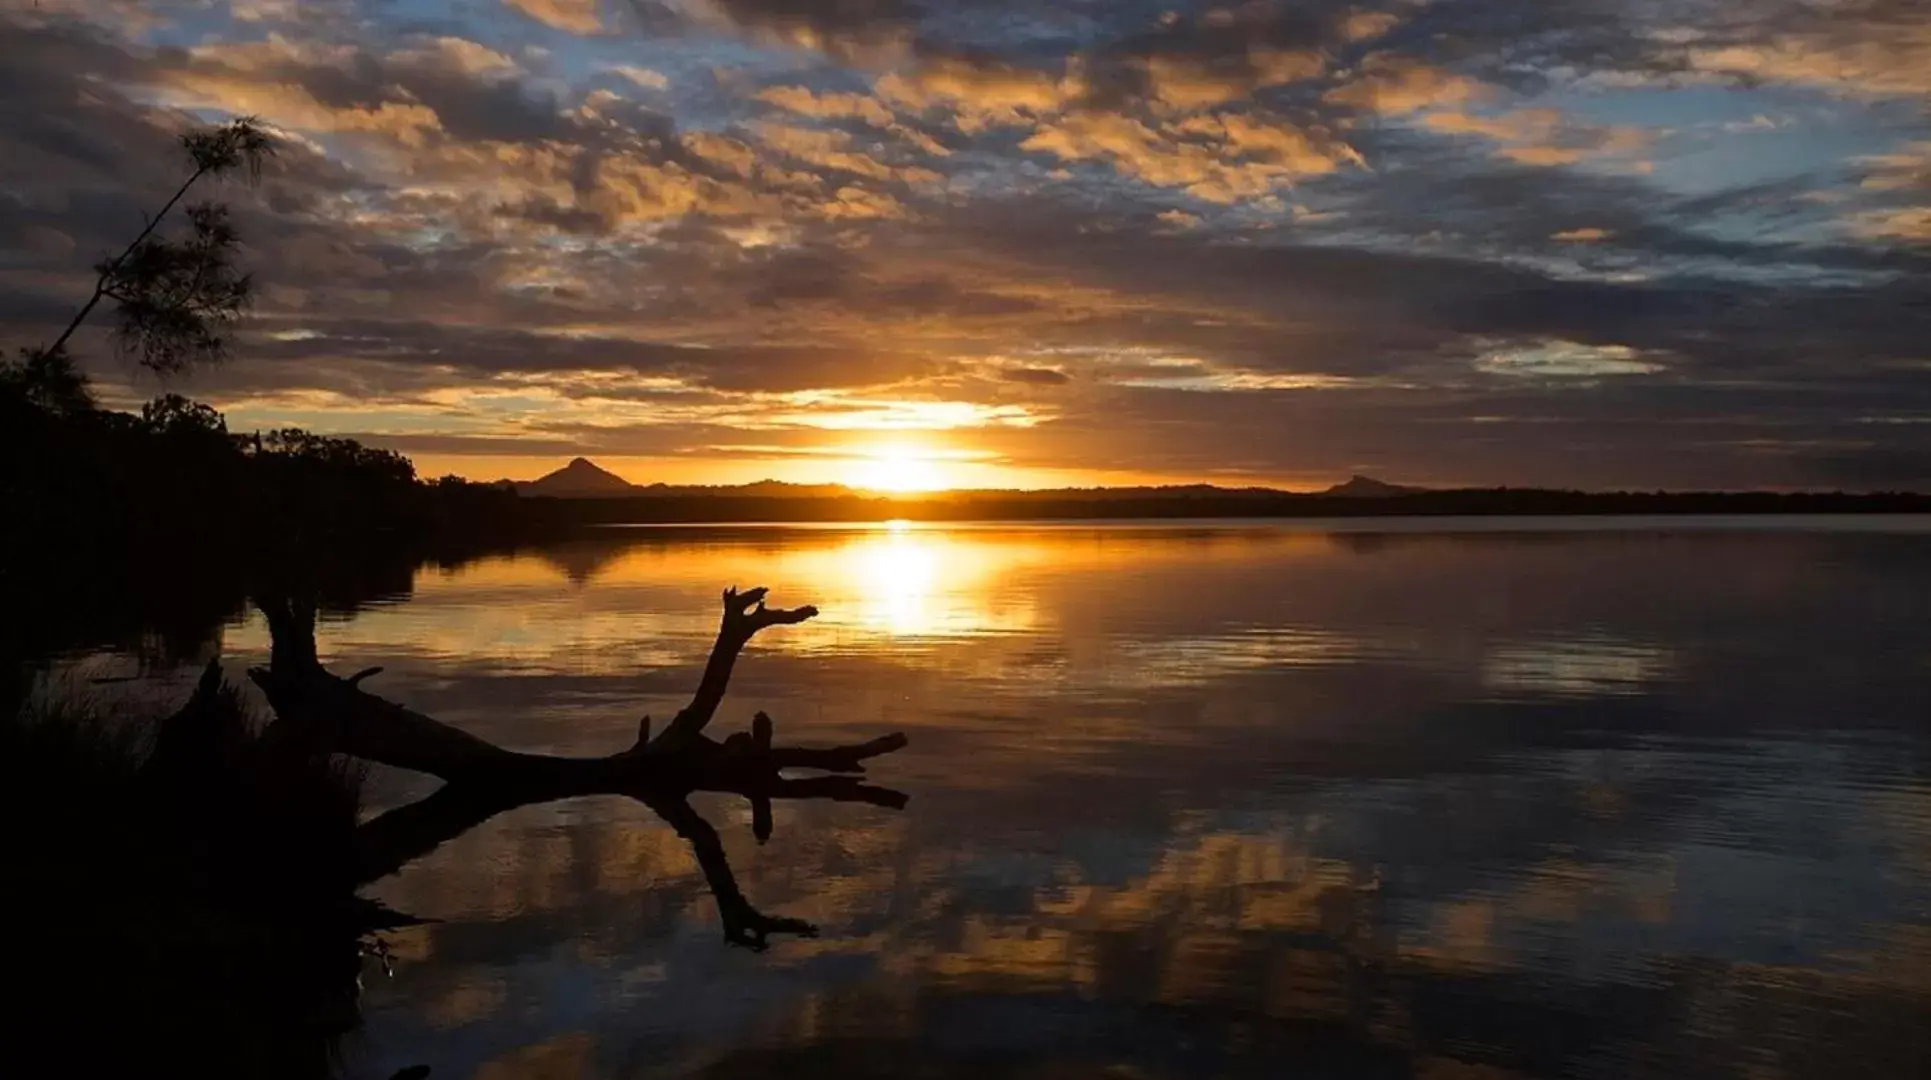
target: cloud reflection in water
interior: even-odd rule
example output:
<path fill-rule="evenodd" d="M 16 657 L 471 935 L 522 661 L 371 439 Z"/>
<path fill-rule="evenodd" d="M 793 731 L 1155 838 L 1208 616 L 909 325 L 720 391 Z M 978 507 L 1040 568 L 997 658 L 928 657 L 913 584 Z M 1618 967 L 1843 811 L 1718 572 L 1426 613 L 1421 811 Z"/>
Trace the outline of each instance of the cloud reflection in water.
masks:
<path fill-rule="evenodd" d="M 391 693 L 507 742 L 595 752 L 626 741 L 639 710 L 675 702 L 707 650 L 717 588 L 753 580 L 823 605 L 825 619 L 758 642 L 728 708 L 766 708 L 800 741 L 904 727 L 914 739 L 890 773 L 915 798 L 903 816 L 844 806 L 779 806 L 775 842 L 757 847 L 733 807 L 706 806 L 753 901 L 821 924 L 825 935 L 753 958 L 720 950 L 702 878 L 683 845 L 643 812 L 602 799 L 502 816 L 380 886 L 385 901 L 446 921 L 405 934 L 402 971 L 371 989 L 368 1064 L 433 1060 L 440 1071 L 575 1069 L 597 1075 L 989 1074 L 1216 1076 L 1233 1073 L 1359 1076 L 1739 1075 L 1749 1062 L 1788 1076 L 1830 1076 L 1846 1060 L 1877 1076 L 1917 1075 L 1931 1056 L 1919 1033 L 1931 1022 L 1931 789 L 1923 780 L 1926 628 L 1895 605 L 1900 588 L 1931 594 L 1931 549 L 1922 537 L 1825 534 L 1332 535 L 1291 529 L 909 528 L 629 533 L 598 544 L 422 575 L 412 599 L 325 629 L 322 643 L 341 664 L 390 663 Z M 261 643 L 246 625 L 227 644 L 238 661 Z"/>

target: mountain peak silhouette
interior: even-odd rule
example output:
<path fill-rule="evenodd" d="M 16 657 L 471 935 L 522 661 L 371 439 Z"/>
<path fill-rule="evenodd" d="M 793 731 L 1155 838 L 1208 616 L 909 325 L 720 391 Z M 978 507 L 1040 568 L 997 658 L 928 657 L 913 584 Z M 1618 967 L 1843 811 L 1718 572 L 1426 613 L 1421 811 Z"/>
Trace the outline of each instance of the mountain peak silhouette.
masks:
<path fill-rule="evenodd" d="M 1385 498 L 1416 493 L 1422 489 L 1391 484 L 1356 473 L 1348 481 L 1333 486 L 1320 493 L 1325 496 L 1355 498 Z"/>
<path fill-rule="evenodd" d="M 564 498 L 610 496 L 633 494 L 637 490 L 635 486 L 595 464 L 587 458 L 579 456 L 574 458 L 563 467 L 533 481 L 519 482 L 516 486 L 520 494 Z"/>

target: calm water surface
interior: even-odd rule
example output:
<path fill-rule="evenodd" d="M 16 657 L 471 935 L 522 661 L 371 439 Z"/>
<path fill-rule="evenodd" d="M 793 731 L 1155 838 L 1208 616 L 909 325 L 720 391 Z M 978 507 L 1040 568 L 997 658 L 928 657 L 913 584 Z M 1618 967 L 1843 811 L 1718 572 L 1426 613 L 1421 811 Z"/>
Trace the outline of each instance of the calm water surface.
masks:
<path fill-rule="evenodd" d="M 768 710 L 783 741 L 825 743 L 907 731 L 912 747 L 873 764 L 873 778 L 912 795 L 904 811 L 831 803 L 779 804 L 773 840 L 758 846 L 743 802 L 699 796 L 752 903 L 823 929 L 760 954 L 728 947 L 691 849 L 644 807 L 617 799 L 576 800 L 504 814 L 370 890 L 386 903 L 439 923 L 396 934 L 396 974 L 369 980 L 365 1032 L 346 1050 L 350 1076 L 430 1063 L 436 1077 L 913 1076 L 1919 1077 L 1931 1074 L 1931 540 L 1924 523 L 1519 522 L 1442 525 L 1062 527 L 642 530 L 417 576 L 412 595 L 322 627 L 323 659 L 343 671 L 383 663 L 378 691 L 516 748 L 590 755 L 629 744 L 641 713 L 667 718 L 690 693 L 714 632 L 723 584 L 770 584 L 776 603 L 817 603 L 820 620 L 762 634 L 743 659 L 717 728 L 734 731 Z M 372 792 L 386 806 L 426 793 L 434 784 L 388 773 Z M 226 655 L 251 660 L 267 643 L 253 620 L 227 631 Z"/>

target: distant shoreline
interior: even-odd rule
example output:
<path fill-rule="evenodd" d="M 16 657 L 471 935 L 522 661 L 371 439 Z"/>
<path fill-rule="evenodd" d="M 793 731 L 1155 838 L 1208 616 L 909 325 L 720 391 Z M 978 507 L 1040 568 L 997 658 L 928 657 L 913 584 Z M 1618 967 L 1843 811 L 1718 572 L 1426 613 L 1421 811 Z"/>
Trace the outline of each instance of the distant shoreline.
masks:
<path fill-rule="evenodd" d="M 1404 515 L 1400 516 L 1086 519 L 917 520 L 901 518 L 834 521 L 727 521 L 617 522 L 585 525 L 574 535 L 630 531 L 655 534 L 785 531 L 836 533 L 906 529 L 917 531 L 993 531 L 1009 529 L 1226 530 L 1263 529 L 1358 534 L 1391 533 L 1586 533 L 1626 531 L 1704 532 L 1747 531 L 1834 531 L 1931 535 L 1931 512 L 1911 513 L 1801 514 Z"/>
<path fill-rule="evenodd" d="M 1499 489 L 1425 492 L 1378 498 L 1276 493 L 1168 496 L 1041 493 L 938 495 L 926 498 L 737 496 L 728 494 L 660 497 L 562 498 L 527 496 L 520 500 L 530 515 L 559 525 L 861 525 L 900 520 L 925 523 L 986 523 L 1342 520 L 1372 518 L 1544 518 L 1721 516 L 1733 517 L 1931 515 L 1931 496 L 1902 493 L 1593 493 Z"/>

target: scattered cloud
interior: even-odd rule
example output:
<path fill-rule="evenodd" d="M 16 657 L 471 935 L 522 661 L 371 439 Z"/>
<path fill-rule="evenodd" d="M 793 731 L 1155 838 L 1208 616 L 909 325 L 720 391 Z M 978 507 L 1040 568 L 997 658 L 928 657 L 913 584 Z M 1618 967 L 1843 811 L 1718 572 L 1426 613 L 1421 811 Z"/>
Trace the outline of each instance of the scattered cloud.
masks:
<path fill-rule="evenodd" d="M 649 89 L 661 91 L 670 89 L 670 78 L 661 72 L 651 69 L 629 64 L 613 65 L 609 70 L 624 77 L 639 86 Z"/>
<path fill-rule="evenodd" d="M 1422 111 L 1488 100 L 1496 94 L 1495 88 L 1477 79 L 1451 71 L 1418 58 L 1391 52 L 1377 52 L 1366 57 L 1356 72 L 1324 95 L 1327 102 L 1388 116 L 1400 116 Z"/>
<path fill-rule="evenodd" d="M 1385 11 L 1356 10 L 1348 13 L 1341 19 L 1339 29 L 1341 38 L 1350 43 L 1368 42 L 1383 36 L 1401 23 L 1400 15 Z"/>
<path fill-rule="evenodd" d="M 1851 218 L 1852 232 L 1858 236 L 1888 242 L 1931 243 L 1931 141 L 1916 141 L 1895 148 L 1885 153 L 1867 156 L 1854 163 L 1864 170 L 1859 194 L 1877 202 L 1877 206 L 1856 211 Z"/>
<path fill-rule="evenodd" d="M 1547 340 L 1531 344 L 1504 347 L 1483 355 L 1476 363 L 1477 368 L 1486 373 L 1514 378 L 1555 379 L 1580 379 L 1653 374 L 1665 370 L 1665 365 L 1644 356 L 1640 351 L 1625 345 L 1594 345 L 1562 340 Z"/>
<path fill-rule="evenodd" d="M 1042 124 L 1019 145 L 1022 149 L 1047 153 L 1065 161 L 1105 161 L 1121 172 L 1155 186 L 1179 188 L 1204 201 L 1223 204 L 1268 195 L 1275 187 L 1296 177 L 1326 173 L 1361 159 L 1350 147 L 1321 130 L 1302 130 L 1286 123 L 1242 114 L 1205 114 L 1157 127 L 1122 113 L 1085 110 Z"/>
<path fill-rule="evenodd" d="M 503 0 L 507 6 L 551 28 L 577 34 L 592 34 L 601 31 L 605 26 L 600 0 Z"/>
<path fill-rule="evenodd" d="M 1813 85 L 1846 95 L 1911 97 L 1931 94 L 1931 26 L 1919 0 L 1832 0 L 1828 3 L 1741 6 L 1710 30 L 1684 33 L 1684 60 L 1693 71 L 1770 82 Z"/>
<path fill-rule="evenodd" d="M 1856 216 L 1853 229 L 1861 236 L 1918 243 L 1931 243 L 1931 205 L 1887 210 L 1869 211 Z"/>
<path fill-rule="evenodd" d="M 1313 79 L 1326 71 L 1328 62 L 1325 54 L 1314 50 L 1285 50 L 1254 46 L 1245 57 L 1236 58 L 1233 63 L 1207 64 L 1184 58 L 1157 56 L 1146 59 L 1146 76 L 1152 98 L 1172 111 L 1191 111 L 1247 98 L 1261 89 Z"/>
<path fill-rule="evenodd" d="M 1422 127 L 1442 134 L 1478 136 L 1499 143 L 1494 152 L 1501 158 L 1527 165 L 1550 167 L 1572 165 L 1589 159 L 1627 157 L 1645 150 L 1652 137 L 1642 129 L 1625 125 L 1605 126 L 1577 124 L 1553 108 L 1531 108 L 1492 114 L 1475 114 L 1456 110 L 1430 112 L 1421 118 Z"/>
<path fill-rule="evenodd" d="M 867 95 L 829 92 L 820 94 L 801 86 L 774 86 L 761 91 L 756 97 L 795 113 L 818 118 L 856 118 L 878 127 L 890 127 L 895 119 L 893 112 L 877 99 Z"/>
<path fill-rule="evenodd" d="M 880 97 L 908 111 L 938 111 L 962 132 L 979 133 L 993 127 L 1024 125 L 1033 117 L 1051 114 L 1077 101 L 1087 89 L 1076 64 L 1057 72 L 1000 64 L 984 64 L 953 60 L 934 60 L 903 72 L 892 72 L 879 79 L 875 87 Z"/>

